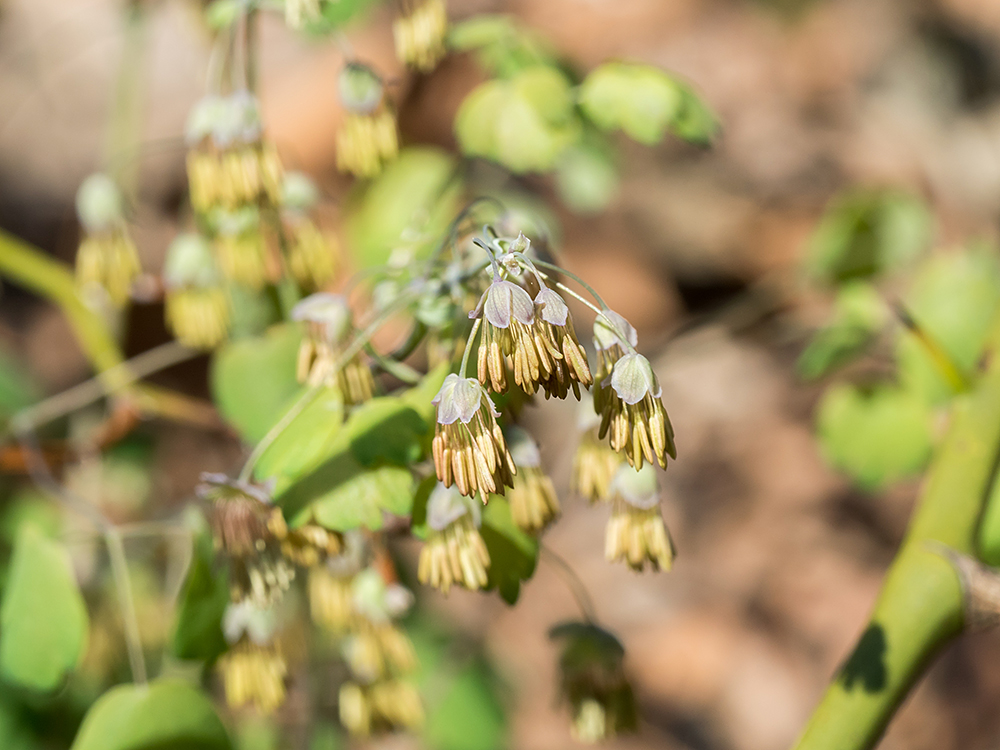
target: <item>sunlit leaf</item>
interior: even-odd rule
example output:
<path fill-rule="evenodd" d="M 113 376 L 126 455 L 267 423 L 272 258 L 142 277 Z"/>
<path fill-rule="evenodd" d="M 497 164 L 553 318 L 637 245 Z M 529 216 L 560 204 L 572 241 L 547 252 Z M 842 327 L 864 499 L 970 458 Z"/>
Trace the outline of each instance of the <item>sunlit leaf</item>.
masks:
<path fill-rule="evenodd" d="M 32 525 L 26 524 L 21 527 L 16 540 L 6 587 L 0 607 L 0 672 L 7 679 L 34 690 L 47 691 L 56 688 L 79 661 L 87 642 L 89 623 L 85 603 L 77 585 L 67 552 L 61 545 L 46 537 Z"/>
<path fill-rule="evenodd" d="M 314 497 L 305 510 L 294 520 L 293 525 L 308 520 L 333 530 L 346 531 L 358 528 L 377 530 L 383 527 L 385 512 L 402 517 L 410 513 L 415 491 L 415 482 L 409 469 L 397 466 L 383 466 L 373 469 L 365 469 L 348 454 L 336 463 L 341 472 L 339 477 L 332 470 L 328 476 L 333 483 L 332 488 Z M 278 503 L 285 503 L 283 497 Z"/>
<path fill-rule="evenodd" d="M 453 50 L 474 52 L 480 65 L 489 72 L 502 77 L 508 77 L 527 67 L 551 62 L 552 56 L 545 50 L 543 41 L 535 34 L 520 29 L 511 17 L 503 15 L 482 14 L 454 23 L 449 31 L 449 45 Z"/>
<path fill-rule="evenodd" d="M 212 361 L 211 384 L 214 400 L 224 418 L 237 429 L 244 440 L 253 443 L 261 439 L 272 425 L 280 419 L 302 388 L 296 380 L 296 359 L 302 334 L 298 327 L 290 324 L 271 327 L 263 336 L 243 339 L 226 344 L 216 351 Z"/>
<path fill-rule="evenodd" d="M 816 379 L 851 361 L 864 352 L 871 341 L 888 320 L 889 311 L 885 302 L 873 287 L 863 282 L 853 282 L 843 286 L 838 292 L 833 318 L 829 324 L 818 332 L 800 357 L 797 364 L 799 374 L 806 379 Z"/>
<path fill-rule="evenodd" d="M 70 750 L 230 750 L 231 742 L 208 697 L 194 687 L 180 681 L 160 680 L 147 686 L 133 685 L 122 685 L 109 690 L 91 707 Z"/>
<path fill-rule="evenodd" d="M 831 388 L 825 393 L 819 409 L 817 424 L 818 435 L 824 455 L 832 465 L 848 474 L 861 486 L 868 489 L 876 489 L 896 480 L 918 473 L 926 463 L 932 450 L 932 412 L 926 401 L 917 395 L 893 386 L 882 385 L 866 390 L 844 383 Z"/>
<path fill-rule="evenodd" d="M 352 201 L 347 221 L 347 230 L 356 264 L 361 268 L 384 264 L 392 252 L 402 247 L 412 247 L 418 252 L 425 252 L 446 227 L 456 211 L 460 182 L 457 178 L 455 159 L 442 150 L 428 147 L 414 147 L 403 150 L 363 192 Z"/>
<path fill-rule="evenodd" d="M 594 213 L 605 209 L 618 192 L 619 186 L 619 175 L 613 160 L 607 151 L 585 144 L 581 144 L 570 148 L 560 157 L 555 174 L 557 186 L 561 199 L 570 209 L 578 213 Z"/>
<path fill-rule="evenodd" d="M 420 460 L 422 452 L 422 436 L 428 433 L 429 427 L 426 421 L 411 407 L 398 397 L 389 396 L 374 399 L 353 413 L 345 426 L 351 437 L 351 448 L 355 458 L 364 466 L 370 466 L 378 462 L 386 462 L 404 465 Z"/>

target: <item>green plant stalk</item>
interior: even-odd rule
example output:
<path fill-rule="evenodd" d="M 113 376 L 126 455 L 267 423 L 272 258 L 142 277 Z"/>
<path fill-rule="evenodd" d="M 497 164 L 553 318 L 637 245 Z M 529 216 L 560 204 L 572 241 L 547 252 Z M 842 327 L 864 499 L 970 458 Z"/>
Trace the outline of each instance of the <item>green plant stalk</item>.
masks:
<path fill-rule="evenodd" d="M 965 602 L 960 580 L 951 563 L 931 548 L 936 541 L 964 554 L 974 554 L 978 524 L 992 483 L 1000 449 L 1000 329 L 994 326 L 987 369 L 971 392 L 955 398 L 951 426 L 931 467 L 906 538 L 889 571 L 865 634 L 834 680 L 797 743 L 797 750 L 863 750 L 875 746 L 896 710 L 931 659 L 963 628 Z"/>
<path fill-rule="evenodd" d="M 126 371 L 115 367 L 125 361 L 124 355 L 102 319 L 85 305 L 78 295 L 74 277 L 70 269 L 20 239 L 0 230 L 0 273 L 27 289 L 56 303 L 68 318 L 83 351 L 98 373 L 110 372 L 103 375 L 106 388 L 113 390 L 126 386 L 130 380 Z"/>
<path fill-rule="evenodd" d="M 140 162 L 139 158 L 142 127 L 144 58 L 148 43 L 148 12 L 142 0 L 129 0 L 123 10 L 123 46 L 107 137 L 106 160 L 109 172 L 121 189 L 129 205 L 136 203 Z"/>

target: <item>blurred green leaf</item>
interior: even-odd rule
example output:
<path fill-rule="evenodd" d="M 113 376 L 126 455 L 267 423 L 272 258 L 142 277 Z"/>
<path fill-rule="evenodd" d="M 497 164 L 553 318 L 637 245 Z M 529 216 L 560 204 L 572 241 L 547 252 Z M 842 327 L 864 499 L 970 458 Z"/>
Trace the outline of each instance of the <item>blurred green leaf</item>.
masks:
<path fill-rule="evenodd" d="M 572 211 L 584 214 L 595 213 L 603 210 L 618 193 L 620 183 L 618 171 L 608 151 L 583 143 L 566 150 L 559 160 L 555 174 L 557 187 L 561 199 Z"/>
<path fill-rule="evenodd" d="M 553 57 L 544 50 L 544 43 L 536 34 L 523 32 L 509 15 L 476 15 L 452 25 L 449 31 L 449 45 L 454 50 L 475 52 L 479 64 L 486 70 L 501 77 L 508 77 L 527 67 L 551 62 Z"/>
<path fill-rule="evenodd" d="M 0 747 L 4 750 L 38 750 L 39 746 L 33 739 L 27 727 L 26 723 L 14 707 L 0 700 Z"/>
<path fill-rule="evenodd" d="M 87 643 L 89 625 L 87 611 L 73 572 L 68 553 L 61 545 L 47 538 L 34 526 L 25 523 L 18 532 L 7 582 L 0 610 L 0 672 L 6 678 L 23 686 L 41 691 L 48 691 L 57 687 L 80 660 Z"/>
<path fill-rule="evenodd" d="M 293 521 L 293 525 L 309 520 L 336 531 L 347 531 L 362 527 L 372 530 L 381 529 L 384 522 L 383 511 L 398 516 L 407 516 L 411 511 L 415 489 L 415 482 L 411 472 L 406 468 L 388 465 L 366 470 L 350 456 L 343 456 L 339 462 L 343 477 L 330 476 L 335 482 L 332 488 L 314 498 L 303 513 Z"/>
<path fill-rule="evenodd" d="M 455 120 L 455 131 L 462 151 L 467 155 L 484 157 L 498 162 L 514 172 L 545 171 L 552 169 L 565 149 L 580 138 L 581 128 L 573 110 L 570 83 L 556 67 L 537 65 L 520 71 L 509 80 L 494 80 L 485 82 L 472 91 L 460 107 Z"/>
<path fill-rule="evenodd" d="M 855 278 L 865 278 L 900 268 L 911 262 L 930 245 L 933 232 L 932 218 L 922 201 L 903 193 L 880 190 L 859 190 L 845 193 L 831 202 L 810 240 L 806 255 L 806 268 L 812 276 L 830 283 L 839 283 Z"/>
<path fill-rule="evenodd" d="M 538 539 L 519 529 L 513 521 L 508 501 L 504 497 L 492 495 L 484 508 L 480 532 L 490 556 L 487 589 L 496 588 L 504 600 L 513 605 L 519 596 L 521 581 L 530 579 L 534 572 L 538 556 Z"/>
<path fill-rule="evenodd" d="M 921 264 L 904 299 L 907 311 L 921 329 L 941 348 L 960 371 L 967 374 L 973 371 L 982 353 L 991 323 L 1000 305 L 1000 261 L 994 251 L 981 248 L 933 255 Z M 932 355 L 913 333 L 903 331 L 897 343 L 896 353 L 901 382 L 909 389 L 936 403 L 947 400 L 954 392 Z"/>
<path fill-rule="evenodd" d="M 1000 564 L 1000 482 L 994 477 L 989 497 L 986 502 L 982 518 L 977 532 L 978 536 L 978 551 L 980 559 L 988 565 L 996 567 Z"/>
<path fill-rule="evenodd" d="M 337 31 L 341 27 L 369 8 L 377 4 L 381 0 L 337 0 L 333 2 L 321 2 L 322 20 L 308 24 L 308 30 L 313 33 L 325 34 Z"/>
<path fill-rule="evenodd" d="M 660 142 L 668 130 L 685 139 L 701 143 L 711 140 L 717 128 L 715 118 L 689 87 L 681 84 L 662 70 L 649 65 L 619 62 L 610 62 L 596 68 L 588 74 L 580 89 L 579 102 L 584 112 L 593 123 L 603 130 L 620 129 L 636 141 L 650 146 Z"/>
<path fill-rule="evenodd" d="M 420 253 L 426 252 L 432 245 L 431 239 L 443 233 L 455 212 L 460 187 L 454 158 L 442 150 L 429 147 L 405 148 L 362 193 L 352 201 L 347 219 L 347 230 L 355 262 L 360 269 L 385 264 L 391 253 L 398 248 L 412 246 Z"/>
<path fill-rule="evenodd" d="M 246 4 L 241 0 L 215 0 L 209 4 L 205 10 L 205 21 L 207 26 L 213 30 L 217 30 L 225 28 L 232 25 L 239 18 L 243 12 Z"/>
<path fill-rule="evenodd" d="M 210 380 L 214 400 L 224 418 L 237 429 L 244 440 L 250 443 L 258 442 L 283 415 L 301 389 L 296 377 L 297 354 L 302 334 L 297 325 L 283 324 L 271 328 L 262 336 L 243 339 L 225 344 L 215 352 L 212 362 Z"/>
<path fill-rule="evenodd" d="M 6 422 L 13 414 L 39 400 L 43 394 L 36 381 L 32 380 L 21 364 L 0 344 L 0 422 Z"/>
<path fill-rule="evenodd" d="M 819 408 L 817 430 L 823 453 L 832 465 L 848 474 L 863 488 L 877 489 L 893 481 L 919 473 L 929 458 L 932 447 L 932 413 L 928 404 L 919 396 L 894 386 L 882 385 L 867 389 L 841 383 L 826 390 Z"/>
<path fill-rule="evenodd" d="M 172 644 L 174 654 L 180 658 L 213 661 L 228 648 L 222 629 L 222 620 L 229 601 L 228 573 L 216 566 L 212 539 L 209 533 L 200 533 L 194 540 L 192 559 L 185 583 L 180 595 Z"/>
<path fill-rule="evenodd" d="M 180 681 L 160 680 L 146 686 L 134 685 L 122 685 L 109 690 L 91 707 L 70 750 L 227 750 L 232 747 L 230 740 L 208 697 L 194 687 Z"/>
<path fill-rule="evenodd" d="M 347 423 L 346 429 L 352 437 L 351 448 L 354 456 L 360 464 L 367 467 L 382 462 L 404 465 L 418 461 L 422 454 L 422 436 L 428 432 L 428 424 L 417 412 L 399 397 L 389 396 L 374 399 L 352 413 Z"/>
<path fill-rule="evenodd" d="M 808 380 L 816 379 L 851 361 L 864 352 L 868 345 L 889 319 L 889 309 L 875 288 L 865 282 L 852 282 L 844 285 L 838 292 L 833 318 L 829 325 L 819 331 L 799 358 L 797 365 L 800 376 Z"/>

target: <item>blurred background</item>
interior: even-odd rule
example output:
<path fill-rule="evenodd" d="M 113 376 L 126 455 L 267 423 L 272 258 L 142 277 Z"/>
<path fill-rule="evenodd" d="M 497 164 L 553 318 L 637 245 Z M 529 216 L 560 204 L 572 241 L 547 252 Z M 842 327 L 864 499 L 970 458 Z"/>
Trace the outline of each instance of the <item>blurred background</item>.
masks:
<path fill-rule="evenodd" d="M 830 198 L 850 186 L 899 188 L 927 202 L 936 218 L 936 244 L 944 247 L 973 238 L 994 239 L 1000 210 L 1000 2 L 980 0 L 448 0 L 452 18 L 501 11 L 540 31 L 569 63 L 583 71 L 617 56 L 662 66 L 689 81 L 722 121 L 721 136 L 711 149 L 670 140 L 652 150 L 621 139 L 620 186 L 604 212 L 573 213 L 549 180 L 524 178 L 546 200 L 561 230 L 555 250 L 633 324 L 654 360 L 677 436 L 679 458 L 666 473 L 665 514 L 679 551 L 674 572 L 638 575 L 603 560 L 605 507 L 590 507 L 568 494 L 575 404 L 542 402 L 525 413 L 564 499 L 564 517 L 545 538 L 586 580 L 602 621 L 622 639 L 644 720 L 640 734 L 615 741 L 613 747 L 770 750 L 789 747 L 860 632 L 906 524 L 919 484 L 913 479 L 878 493 L 863 493 L 825 464 L 812 431 L 820 386 L 800 382 L 794 365 L 811 331 L 827 318 L 830 297 L 803 280 L 803 251 Z M 125 36 L 120 3 L 113 0 L 2 0 L 0 18 L 0 227 L 70 262 L 80 236 L 72 201 L 82 178 L 100 168 L 109 146 L 108 124 Z M 502 686 L 507 746 L 532 750 L 574 747 L 556 696 L 555 648 L 546 637 L 549 626 L 577 613 L 564 581 L 543 559 L 514 609 L 493 596 L 420 592 L 421 604 L 483 651 Z M 204 91 L 209 42 L 198 3 L 164 0 L 151 4 L 143 35 L 141 148 L 134 160 L 139 188 L 131 227 L 146 269 L 159 269 L 185 199 L 183 128 L 188 112 Z M 313 175 L 327 200 L 326 228 L 341 234 L 345 267 L 350 265 L 350 244 L 340 224 L 352 183 L 336 173 L 334 134 L 341 116 L 334 81 L 344 59 L 343 44 L 291 34 L 278 17 L 267 17 L 262 27 L 261 90 L 264 124 L 287 166 Z M 1000 748 L 1000 641 L 989 633 L 967 635 L 946 651 L 894 720 L 882 748 Z M 414 78 L 394 62 L 390 9 L 378 7 L 345 31 L 356 54 L 387 75 L 405 143 L 456 149 L 451 124 L 461 100 L 483 75 L 468 55 L 451 55 L 430 77 Z M 0 345 L 37 395 L 54 393 L 89 377 L 89 366 L 59 310 L 8 283 L 0 296 Z M 120 503 L 151 503 L 167 514 L 187 501 L 200 471 L 231 471 L 241 458 L 238 441 L 227 431 L 161 425 L 138 449 L 153 472 L 121 476 Z M 123 330 L 129 355 L 168 340 L 159 303 L 135 305 Z M 159 381 L 203 399 L 207 394 L 205 357 L 161 374 Z M 381 744 L 404 748 L 411 741 L 394 737 Z"/>

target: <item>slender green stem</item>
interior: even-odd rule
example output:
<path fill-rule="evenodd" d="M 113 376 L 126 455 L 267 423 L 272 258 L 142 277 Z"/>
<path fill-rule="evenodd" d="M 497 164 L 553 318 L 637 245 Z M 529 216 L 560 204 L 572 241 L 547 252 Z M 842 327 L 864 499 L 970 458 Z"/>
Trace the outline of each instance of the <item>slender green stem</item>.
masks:
<path fill-rule="evenodd" d="M 552 271 L 566 276 L 572 279 L 587 291 L 597 302 L 601 308 L 601 312 L 605 311 L 609 309 L 607 305 L 594 289 L 575 274 L 565 269 L 553 264 L 535 258 L 535 264 Z"/>
<path fill-rule="evenodd" d="M 147 674 L 135 604 L 121 532 L 116 527 L 112 526 L 106 530 L 104 535 L 113 576 L 118 594 L 123 620 L 123 627 L 130 666 L 134 683 L 141 685 L 147 684 Z"/>
<path fill-rule="evenodd" d="M 814 714 L 797 746 L 798 750 L 865 750 L 875 746 L 895 711 L 930 660 L 963 628 L 965 603 L 959 576 L 949 562 L 929 546 L 940 543 L 966 555 L 974 552 L 978 527 L 1000 455 L 1000 320 L 989 342 L 987 369 L 971 392 L 954 398 L 950 429 L 929 471 L 919 503 L 902 546 L 889 571 L 868 626 Z"/>
<path fill-rule="evenodd" d="M 119 65 L 106 149 L 106 164 L 109 172 L 121 189 L 128 204 L 134 204 L 138 187 L 139 159 L 126 159 L 123 155 L 138 152 L 142 131 L 143 87 L 144 59 L 147 48 L 148 13 L 145 1 L 127 0 L 124 9 L 124 34 L 122 54 Z"/>
<path fill-rule="evenodd" d="M 459 372 L 461 377 L 466 377 L 467 368 L 474 340 L 481 326 L 481 318 L 477 318 L 474 323 L 471 331 L 466 343 Z"/>
<path fill-rule="evenodd" d="M 247 9 L 244 18 L 244 45 L 245 81 L 247 89 L 252 93 L 256 93 L 259 79 L 258 9 L 251 4 Z"/>
<path fill-rule="evenodd" d="M 951 387 L 954 392 L 959 393 L 969 390 L 971 383 L 969 379 L 956 364 L 950 355 L 932 335 L 916 321 L 900 302 L 894 305 L 897 316 L 906 329 L 910 332 L 923 347 L 938 370 Z"/>
<path fill-rule="evenodd" d="M 544 543 L 540 543 L 539 547 L 541 552 L 559 573 L 581 611 L 586 621 L 591 624 L 597 624 L 596 609 L 588 589 L 580 577 L 567 561 Z"/>

